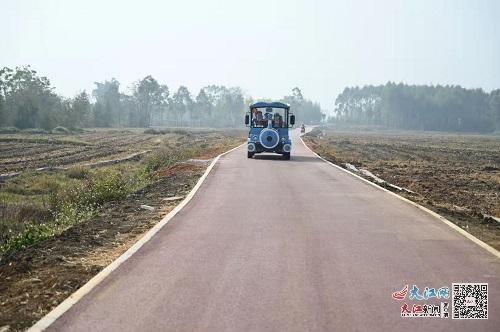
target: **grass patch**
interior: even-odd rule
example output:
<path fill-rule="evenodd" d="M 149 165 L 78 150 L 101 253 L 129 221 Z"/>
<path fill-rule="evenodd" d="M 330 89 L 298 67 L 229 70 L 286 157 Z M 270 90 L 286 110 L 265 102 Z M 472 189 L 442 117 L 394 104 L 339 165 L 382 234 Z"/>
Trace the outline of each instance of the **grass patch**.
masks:
<path fill-rule="evenodd" d="M 74 179 L 85 179 L 89 177 L 90 171 L 88 167 L 80 166 L 74 166 L 72 167 L 66 171 L 66 174 L 69 178 Z"/>
<path fill-rule="evenodd" d="M 140 187 L 136 179 L 129 174 L 111 168 L 88 171 L 83 177 L 81 170 L 67 174 L 63 172 L 54 174 L 27 174 L 7 183 L 1 194 L 0 211 L 0 253 L 12 250 L 18 250 L 44 239 L 53 236 L 78 223 L 87 221 L 98 213 L 101 206 L 107 202 L 121 200 L 129 193 Z M 38 202 L 34 204 L 18 203 L 21 195 L 25 197 L 32 195 L 36 195 Z M 74 174 L 78 174 L 77 178 L 71 178 Z"/>
<path fill-rule="evenodd" d="M 133 160 L 100 168 L 91 168 L 76 165 L 65 171 L 44 172 L 26 171 L 17 177 L 5 180 L 0 187 L 0 257 L 12 251 L 19 250 L 60 233 L 74 225 L 90 220 L 99 214 L 105 204 L 121 201 L 132 193 L 137 192 L 158 180 L 159 176 L 164 176 L 163 171 L 187 159 L 198 158 L 206 159 L 220 150 L 225 150 L 242 139 L 238 132 L 233 133 L 193 134 L 179 135 L 172 132 L 183 133 L 186 129 L 166 129 L 164 138 L 156 146 L 155 150 L 140 160 Z M 65 142 L 76 139 L 72 137 L 56 139 L 40 136 L 25 137 L 16 134 L 0 139 L 23 142 L 30 141 Z M 90 143 L 74 141 L 76 145 Z"/>
<path fill-rule="evenodd" d="M 0 254 L 13 250 L 19 250 L 42 240 L 61 233 L 66 229 L 76 224 L 87 221 L 98 214 L 101 207 L 109 202 L 122 200 L 129 194 L 143 188 L 154 181 L 158 171 L 200 153 L 200 149 L 194 148 L 175 150 L 168 147 L 159 149 L 140 162 L 131 162 L 100 169 L 91 169 L 80 166 L 71 167 L 68 171 L 49 173 L 27 172 L 4 183 L 0 192 L 0 249 Z"/>

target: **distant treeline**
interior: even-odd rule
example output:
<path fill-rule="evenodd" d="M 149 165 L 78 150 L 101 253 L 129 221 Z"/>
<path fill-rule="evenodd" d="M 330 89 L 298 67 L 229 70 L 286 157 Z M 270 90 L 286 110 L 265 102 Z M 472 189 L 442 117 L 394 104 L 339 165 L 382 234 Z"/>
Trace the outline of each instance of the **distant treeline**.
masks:
<path fill-rule="evenodd" d="M 6 67 L 0 70 L 0 127 L 35 128 L 51 129 L 57 126 L 74 127 L 138 127 L 161 126 L 189 126 L 234 127 L 243 125 L 243 116 L 253 98 L 244 96 L 241 88 L 212 85 L 202 88 L 196 96 L 192 95 L 186 86 L 180 86 L 173 94 L 166 85 L 160 83 L 150 75 L 134 83 L 128 94 L 120 93 L 120 83 L 115 79 L 95 83 L 96 87 L 89 95 L 85 90 L 70 99 L 56 94 L 48 78 L 39 76 L 30 66 L 11 69 Z M 281 100 L 290 103 L 299 121 L 310 122 L 319 122 L 324 116 L 319 105 L 304 98 L 299 88 L 294 88 L 291 96 L 286 96 Z"/>
<path fill-rule="evenodd" d="M 385 85 L 347 88 L 338 96 L 335 102 L 335 117 L 330 118 L 330 122 L 344 122 L 358 124 L 379 125 L 394 128 L 417 130 L 463 131 L 478 132 L 490 132 L 500 130 L 500 89 L 487 93 L 480 89 L 466 89 L 459 86 L 423 86 L 389 83 Z"/>

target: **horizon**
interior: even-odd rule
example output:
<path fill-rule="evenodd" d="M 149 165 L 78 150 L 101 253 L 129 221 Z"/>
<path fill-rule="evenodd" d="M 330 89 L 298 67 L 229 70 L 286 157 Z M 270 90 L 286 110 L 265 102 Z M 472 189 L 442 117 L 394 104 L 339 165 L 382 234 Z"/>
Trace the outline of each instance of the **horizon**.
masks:
<path fill-rule="evenodd" d="M 384 84 L 390 81 L 412 85 L 459 85 L 465 88 L 480 88 L 487 92 L 500 87 L 500 34 L 500 22 L 495 16 L 500 10 L 500 3 L 493 1 L 468 2 L 464 1 L 422 1 L 402 4 L 398 1 L 371 2 L 367 1 L 341 2 L 276 1 L 271 4 L 261 1 L 254 4 L 240 4 L 225 0 L 219 1 L 218 5 L 188 1 L 171 4 L 148 1 L 137 4 L 129 1 L 100 3 L 93 1 L 80 4 L 52 1 L 9 2 L 1 4 L 4 14 L 0 26 L 5 32 L 0 62 L 2 66 L 12 67 L 29 65 L 41 75 L 48 77 L 58 94 L 70 97 L 83 90 L 92 91 L 94 83 L 115 78 L 121 83 L 121 91 L 125 92 L 136 81 L 150 74 L 173 92 L 182 84 L 194 94 L 207 85 L 237 86 L 254 99 L 279 99 L 291 93 L 292 88 L 299 87 L 306 98 L 318 103 L 330 115 L 336 98 L 346 87 Z"/>

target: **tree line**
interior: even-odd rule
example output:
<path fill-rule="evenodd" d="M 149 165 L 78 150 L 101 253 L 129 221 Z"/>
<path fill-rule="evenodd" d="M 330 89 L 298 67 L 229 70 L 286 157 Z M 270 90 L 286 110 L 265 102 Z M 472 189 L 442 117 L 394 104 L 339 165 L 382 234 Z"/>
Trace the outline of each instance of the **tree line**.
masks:
<path fill-rule="evenodd" d="M 379 125 L 394 128 L 417 130 L 488 132 L 500 130 L 500 89 L 487 93 L 481 89 L 468 89 L 458 86 L 438 86 L 397 84 L 388 81 L 386 85 L 345 88 L 335 101 L 335 116 L 330 118 L 330 122 L 341 122 L 370 125 Z"/>
<path fill-rule="evenodd" d="M 299 88 L 296 87 L 292 89 L 292 95 L 286 96 L 280 101 L 289 105 L 292 112 L 296 115 L 297 121 L 307 123 L 318 123 L 322 121 L 326 118 L 326 114 L 323 113 L 320 104 L 305 98 Z"/>
<path fill-rule="evenodd" d="M 147 76 L 133 84 L 128 93 L 120 93 L 120 82 L 115 79 L 95 83 L 95 87 L 89 95 L 85 90 L 70 99 L 56 94 L 48 78 L 39 76 L 35 70 L 27 66 L 13 69 L 5 67 L 0 70 L 0 127 L 14 126 L 21 129 L 30 128 L 41 128 L 49 130 L 57 126 L 74 127 L 132 127 L 173 126 L 235 127 L 243 125 L 243 116 L 253 99 L 245 95 L 239 87 L 228 87 L 217 85 L 210 85 L 203 88 L 194 96 L 185 86 L 181 86 L 174 92 L 170 91 L 167 85 L 161 83 L 151 76 Z M 299 121 L 310 122 L 319 122 L 324 116 L 319 105 L 303 97 L 299 88 L 294 88 L 291 96 L 285 96 L 282 101 L 290 103 L 293 111 L 297 113 Z"/>

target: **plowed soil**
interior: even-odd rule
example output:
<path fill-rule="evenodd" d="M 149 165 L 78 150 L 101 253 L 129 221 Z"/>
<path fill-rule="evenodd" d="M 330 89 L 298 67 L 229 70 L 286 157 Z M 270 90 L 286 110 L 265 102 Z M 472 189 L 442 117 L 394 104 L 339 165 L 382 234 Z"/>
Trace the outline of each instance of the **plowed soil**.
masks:
<path fill-rule="evenodd" d="M 208 139 L 212 139 L 223 136 L 222 131 L 178 131 L 174 130 L 164 135 L 144 134 L 142 129 L 119 129 L 113 130 L 95 129 L 86 131 L 80 134 L 28 134 L 24 133 L 14 134 L 0 134 L 0 174 L 15 172 L 43 167 L 66 166 L 72 166 L 104 160 L 123 158 L 131 154 L 156 148 L 167 142 L 172 145 L 180 145 L 188 142 L 194 146 L 206 144 Z"/>
<path fill-rule="evenodd" d="M 386 181 L 397 186 L 406 188 L 416 193 L 398 192 L 398 193 L 431 209 L 446 217 L 464 229 L 496 248 L 500 250 L 500 223 L 490 216 L 500 218 L 500 136 L 420 133 L 382 132 L 353 132 L 324 128 L 314 130 L 305 136 L 306 143 L 323 157 L 343 167 L 347 162 L 359 168 L 366 169 Z"/>

